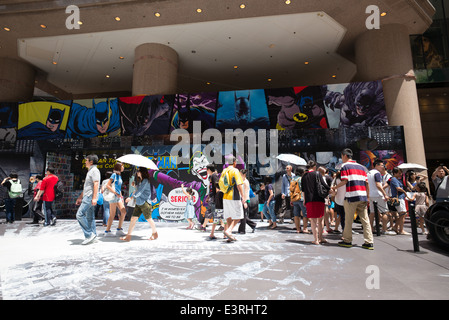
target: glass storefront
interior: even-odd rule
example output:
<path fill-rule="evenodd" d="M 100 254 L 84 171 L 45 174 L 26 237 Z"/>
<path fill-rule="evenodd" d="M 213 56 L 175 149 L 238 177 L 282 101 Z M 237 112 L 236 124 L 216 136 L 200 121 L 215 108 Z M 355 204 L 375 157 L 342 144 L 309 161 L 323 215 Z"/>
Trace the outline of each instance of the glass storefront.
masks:
<path fill-rule="evenodd" d="M 436 12 L 433 18 L 433 23 L 425 33 L 420 35 L 412 35 L 410 38 L 414 65 L 414 69 L 418 84 L 445 82 L 449 82 L 449 22 L 448 18 L 449 12 L 449 0 L 430 0 L 435 8 Z"/>

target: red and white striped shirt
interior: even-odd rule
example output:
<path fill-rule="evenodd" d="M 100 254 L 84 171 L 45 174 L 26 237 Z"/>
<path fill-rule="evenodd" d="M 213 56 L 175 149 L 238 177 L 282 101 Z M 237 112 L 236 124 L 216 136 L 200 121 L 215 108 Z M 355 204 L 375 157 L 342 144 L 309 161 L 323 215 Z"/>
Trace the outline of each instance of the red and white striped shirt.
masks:
<path fill-rule="evenodd" d="M 346 189 L 345 199 L 349 202 L 368 201 L 367 194 L 366 184 L 368 180 L 366 171 L 365 167 L 352 160 L 350 160 L 344 164 L 341 169 L 341 180 L 347 180 Z"/>

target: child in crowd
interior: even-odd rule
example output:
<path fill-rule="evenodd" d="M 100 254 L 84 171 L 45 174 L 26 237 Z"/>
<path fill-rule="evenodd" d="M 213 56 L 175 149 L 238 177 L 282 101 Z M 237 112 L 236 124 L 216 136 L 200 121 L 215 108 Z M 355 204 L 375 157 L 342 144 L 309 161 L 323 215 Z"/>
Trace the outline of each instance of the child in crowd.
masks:
<path fill-rule="evenodd" d="M 185 217 L 188 221 L 189 223 L 189 227 L 188 225 L 187 229 L 193 229 L 194 225 L 193 219 L 195 216 L 195 209 L 193 203 L 193 190 L 190 186 L 186 189 L 184 189 L 184 185 L 182 183 L 181 187 L 183 192 L 187 197 L 185 213 Z"/>

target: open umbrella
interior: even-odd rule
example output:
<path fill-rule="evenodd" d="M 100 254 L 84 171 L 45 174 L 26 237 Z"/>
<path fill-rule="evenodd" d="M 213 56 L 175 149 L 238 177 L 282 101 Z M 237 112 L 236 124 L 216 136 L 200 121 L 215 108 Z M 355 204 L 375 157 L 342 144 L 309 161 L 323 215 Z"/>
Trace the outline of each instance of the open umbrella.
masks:
<path fill-rule="evenodd" d="M 276 158 L 282 161 L 288 162 L 288 163 L 296 165 L 301 165 L 306 166 L 307 164 L 306 160 L 296 155 L 292 154 L 281 154 L 276 157 Z"/>
<path fill-rule="evenodd" d="M 144 167 L 150 169 L 158 170 L 158 168 L 154 162 L 148 158 L 144 156 L 137 154 L 128 154 L 118 158 L 117 161 L 133 165 L 139 167 Z"/>
<path fill-rule="evenodd" d="M 414 163 L 403 163 L 397 167 L 400 169 L 403 170 L 427 170 L 427 168 L 421 165 Z"/>

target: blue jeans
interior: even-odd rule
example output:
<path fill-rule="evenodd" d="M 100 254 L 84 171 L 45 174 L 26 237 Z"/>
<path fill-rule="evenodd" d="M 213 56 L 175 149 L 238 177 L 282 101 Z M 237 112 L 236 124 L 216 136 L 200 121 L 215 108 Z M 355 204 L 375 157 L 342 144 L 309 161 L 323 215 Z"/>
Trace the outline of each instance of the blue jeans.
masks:
<path fill-rule="evenodd" d="M 103 224 L 105 224 L 106 225 L 108 221 L 110 213 L 110 209 L 109 202 L 105 201 L 103 203 Z"/>
<path fill-rule="evenodd" d="M 5 201 L 6 220 L 8 222 L 14 222 L 15 220 L 15 211 L 16 199 L 18 198 L 6 198 Z"/>
<path fill-rule="evenodd" d="M 265 203 L 262 212 L 266 219 L 268 219 L 272 221 L 272 222 L 276 222 L 275 205 L 275 201 L 273 200 L 271 200 L 269 205 L 268 206 L 266 201 Z M 268 210 L 268 214 L 267 212 Z"/>
<path fill-rule="evenodd" d="M 55 215 L 52 208 L 53 201 L 43 201 L 43 205 L 42 207 L 44 212 L 45 218 L 45 225 L 50 225 L 51 223 L 53 218 L 55 218 Z"/>
<path fill-rule="evenodd" d="M 96 235 L 95 212 L 95 208 L 92 204 L 92 195 L 87 197 L 83 197 L 82 202 L 76 214 L 76 217 L 83 231 L 85 238 L 89 238 L 92 234 Z"/>

